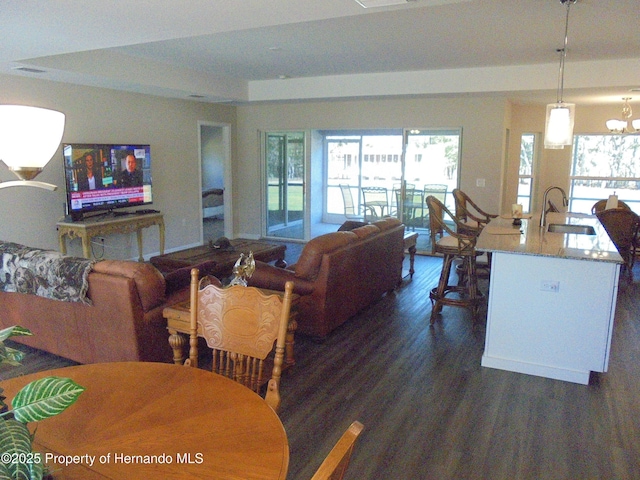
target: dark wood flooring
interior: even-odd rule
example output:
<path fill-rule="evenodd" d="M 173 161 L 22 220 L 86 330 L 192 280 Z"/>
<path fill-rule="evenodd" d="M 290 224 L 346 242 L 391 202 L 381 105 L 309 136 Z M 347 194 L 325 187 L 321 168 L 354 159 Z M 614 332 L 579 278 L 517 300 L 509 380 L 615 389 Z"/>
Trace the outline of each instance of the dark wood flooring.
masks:
<path fill-rule="evenodd" d="M 297 364 L 284 374 L 281 386 L 283 401 L 280 413 L 290 441 L 290 479 L 309 479 L 340 435 L 354 419 L 365 424 L 346 479 L 640 479 L 640 282 L 623 281 L 619 296 L 609 372 L 593 376 L 588 386 L 480 367 L 484 343 L 484 325 L 472 330 L 468 311 L 445 306 L 440 321 L 432 328 L 427 324 L 431 307 L 427 291 L 437 283 L 441 260 L 433 257 L 417 257 L 415 277 L 320 341 L 298 335 L 296 342 Z M 56 356 L 37 366 L 41 368 L 58 367 Z M 515 315 L 527 305 L 513 306 Z"/>

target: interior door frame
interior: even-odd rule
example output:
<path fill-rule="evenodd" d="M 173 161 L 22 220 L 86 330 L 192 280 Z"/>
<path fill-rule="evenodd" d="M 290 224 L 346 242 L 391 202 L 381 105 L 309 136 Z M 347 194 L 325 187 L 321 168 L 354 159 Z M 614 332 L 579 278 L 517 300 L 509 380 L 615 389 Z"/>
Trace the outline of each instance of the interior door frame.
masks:
<path fill-rule="evenodd" d="M 226 123 L 202 121 L 198 121 L 198 150 L 200 198 L 200 242 L 204 243 L 204 238 L 202 198 L 202 157 L 203 153 L 202 134 L 203 127 L 222 128 L 222 138 L 224 155 L 223 164 L 224 171 L 223 176 L 224 191 L 223 196 L 224 218 L 224 236 L 228 238 L 233 238 L 233 193 L 232 170 L 231 137 L 231 124 Z"/>

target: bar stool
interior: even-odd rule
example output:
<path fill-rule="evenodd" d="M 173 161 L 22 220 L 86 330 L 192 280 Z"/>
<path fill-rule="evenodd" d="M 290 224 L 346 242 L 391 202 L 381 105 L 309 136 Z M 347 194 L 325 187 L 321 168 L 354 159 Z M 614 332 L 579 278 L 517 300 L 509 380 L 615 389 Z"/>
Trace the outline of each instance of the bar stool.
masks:
<path fill-rule="evenodd" d="M 455 211 L 457 220 L 463 225 L 457 229 L 458 233 L 462 233 L 478 236 L 489 221 L 494 218 L 498 217 L 498 215 L 488 213 L 481 209 L 466 193 L 459 189 L 454 189 L 452 193 L 455 201 Z M 482 259 L 477 262 L 478 277 L 488 279 L 490 276 L 491 252 L 478 252 L 478 255 L 484 255 L 486 260 Z M 464 280 L 464 270 L 460 268 L 456 268 L 461 282 Z"/>
<path fill-rule="evenodd" d="M 430 321 L 431 326 L 435 323 L 436 317 L 441 311 L 444 305 L 469 308 L 471 310 L 473 323 L 477 323 L 479 307 L 484 296 L 478 291 L 477 282 L 476 257 L 478 253 L 475 248 L 477 236 L 455 231 L 444 221 L 444 215 L 449 216 L 458 229 L 460 222 L 436 197 L 430 196 L 426 200 L 429 211 L 432 252 L 443 254 L 443 265 L 438 285 L 429 292 L 432 305 Z M 454 285 L 449 284 L 451 268 L 455 259 L 461 259 L 464 272 L 464 281 Z M 437 240 L 436 234 L 440 229 L 448 234 Z"/>

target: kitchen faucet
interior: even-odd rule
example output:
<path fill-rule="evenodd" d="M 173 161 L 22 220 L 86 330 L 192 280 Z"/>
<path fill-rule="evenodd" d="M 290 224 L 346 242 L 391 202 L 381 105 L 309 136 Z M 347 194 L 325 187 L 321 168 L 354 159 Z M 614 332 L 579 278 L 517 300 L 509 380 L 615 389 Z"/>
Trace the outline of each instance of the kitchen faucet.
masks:
<path fill-rule="evenodd" d="M 560 191 L 563 197 L 563 206 L 568 206 L 568 200 L 565 191 L 561 187 L 555 186 L 551 186 L 546 189 L 543 196 L 542 210 L 541 214 L 540 223 L 540 227 L 544 228 L 546 224 L 546 213 L 547 197 L 551 190 L 556 189 Z"/>

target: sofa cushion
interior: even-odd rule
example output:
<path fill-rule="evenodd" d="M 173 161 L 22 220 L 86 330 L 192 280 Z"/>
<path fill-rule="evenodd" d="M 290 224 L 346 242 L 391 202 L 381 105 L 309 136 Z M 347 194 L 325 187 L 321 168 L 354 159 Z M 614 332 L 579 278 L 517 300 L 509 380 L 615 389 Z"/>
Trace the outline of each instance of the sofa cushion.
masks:
<path fill-rule="evenodd" d="M 366 222 L 350 220 L 346 220 L 339 228 L 338 231 L 351 231 L 359 227 L 360 227 L 364 226 L 369 224 Z"/>
<path fill-rule="evenodd" d="M 93 271 L 97 273 L 101 273 L 111 275 L 117 275 L 132 279 L 135 282 L 142 307 L 145 312 L 155 307 L 163 302 L 165 298 L 165 282 L 161 273 L 152 264 L 133 261 L 113 260 L 102 260 L 95 264 Z"/>
<path fill-rule="evenodd" d="M 0 242 L 0 290 L 28 294 L 32 294 L 56 300 L 91 304 L 86 295 L 88 288 L 88 276 L 95 262 L 87 259 L 66 256 L 56 251 L 38 249 L 10 242 Z"/>
<path fill-rule="evenodd" d="M 319 236 L 312 239 L 306 244 L 302 251 L 298 261 L 295 267 L 295 276 L 301 278 L 310 279 L 315 278 L 319 270 L 323 255 L 333 251 L 358 239 L 357 235 L 349 231 L 343 231 L 339 232 L 334 232 Z"/>
<path fill-rule="evenodd" d="M 356 234 L 359 239 L 363 239 L 376 234 L 380 232 L 380 230 L 377 226 L 373 225 L 366 225 L 361 227 L 360 227 L 353 230 L 351 231 L 355 234 Z"/>
<path fill-rule="evenodd" d="M 401 221 L 395 217 L 386 217 L 382 219 L 374 222 L 373 221 L 373 225 L 377 226 L 381 231 L 385 231 L 396 227 L 401 225 Z"/>

